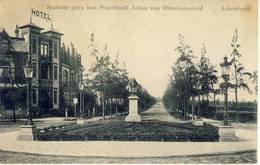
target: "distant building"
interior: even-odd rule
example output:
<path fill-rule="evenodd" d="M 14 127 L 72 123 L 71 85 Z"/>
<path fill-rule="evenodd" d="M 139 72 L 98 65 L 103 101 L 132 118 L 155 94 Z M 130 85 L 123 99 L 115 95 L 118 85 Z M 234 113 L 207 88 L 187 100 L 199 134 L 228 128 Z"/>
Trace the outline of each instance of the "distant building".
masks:
<path fill-rule="evenodd" d="M 63 34 L 59 32 L 52 27 L 46 31 L 41 27 L 31 22 L 30 23 L 19 27 L 16 27 L 15 32 L 16 37 L 10 37 L 3 28 L 0 32 L 0 43 L 6 43 L 10 50 L 5 52 L 5 54 L 11 54 L 12 56 L 9 61 L 12 67 L 15 68 L 13 74 L 15 74 L 15 81 L 25 83 L 24 79 L 23 68 L 26 61 L 31 55 L 33 71 L 33 74 L 31 98 L 32 108 L 42 114 L 63 114 L 64 109 L 60 107 L 64 106 L 65 98 L 64 91 L 70 89 L 70 93 L 66 101 L 72 101 L 71 97 L 78 97 L 78 85 L 82 78 L 82 73 L 83 67 L 81 64 L 81 55 L 77 53 L 72 43 L 70 48 L 66 48 L 64 43 L 61 43 L 61 38 Z M 6 57 L 3 52 L 0 57 Z M 0 99 L 0 105 L 2 99 L 3 95 Z"/>

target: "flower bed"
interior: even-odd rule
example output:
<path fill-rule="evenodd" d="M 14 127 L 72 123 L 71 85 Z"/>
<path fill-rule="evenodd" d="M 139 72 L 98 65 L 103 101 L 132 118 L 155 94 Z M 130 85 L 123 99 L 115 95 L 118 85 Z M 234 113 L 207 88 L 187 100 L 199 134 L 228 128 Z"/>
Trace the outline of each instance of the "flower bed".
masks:
<path fill-rule="evenodd" d="M 206 141 L 218 141 L 219 136 L 218 133 L 218 129 L 214 126 L 206 124 L 203 126 L 195 126 L 191 124 L 172 123 L 155 121 L 151 122 L 130 123 L 126 123 L 122 120 L 107 120 L 105 121 L 101 121 L 90 123 L 85 124 L 87 125 L 75 125 L 77 124 L 54 126 L 50 127 L 36 130 L 35 138 L 36 140 L 51 141 L 84 141 L 88 140 L 105 141 L 111 141 L 115 140 L 120 141 L 195 141 L 199 142 Z"/>

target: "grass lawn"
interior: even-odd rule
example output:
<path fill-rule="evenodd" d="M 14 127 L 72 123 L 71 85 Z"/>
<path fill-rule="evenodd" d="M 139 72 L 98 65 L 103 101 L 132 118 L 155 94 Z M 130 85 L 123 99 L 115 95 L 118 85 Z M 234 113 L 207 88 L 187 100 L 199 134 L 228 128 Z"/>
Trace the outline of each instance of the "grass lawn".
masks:
<path fill-rule="evenodd" d="M 185 124 L 164 122 L 158 121 L 149 121 L 137 123 L 128 123 L 124 122 L 124 118 L 118 118 L 120 119 L 104 120 L 100 120 L 95 122 L 87 123 L 84 125 L 78 125 L 74 124 L 54 126 L 46 128 L 38 129 L 35 134 L 36 140 L 54 141 L 58 141 L 62 140 L 67 141 L 102 140 L 111 141 L 109 140 L 126 141 L 218 141 L 218 132 L 217 128 L 211 125 L 195 126 L 190 123 Z"/>

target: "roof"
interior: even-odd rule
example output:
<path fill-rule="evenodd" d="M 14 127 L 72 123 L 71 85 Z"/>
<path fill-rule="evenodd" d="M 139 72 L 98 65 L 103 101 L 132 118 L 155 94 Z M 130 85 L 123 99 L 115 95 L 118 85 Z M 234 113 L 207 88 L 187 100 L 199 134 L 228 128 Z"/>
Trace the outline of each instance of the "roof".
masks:
<path fill-rule="evenodd" d="M 65 34 L 61 33 L 55 29 L 53 28 L 51 28 L 51 29 L 45 32 L 42 33 L 55 33 L 60 35 L 64 35 Z"/>
<path fill-rule="evenodd" d="M 44 29 L 35 24 L 31 22 L 30 23 L 19 27 L 19 28 L 23 28 L 30 27 L 36 28 L 40 30 L 42 30 Z"/>
<path fill-rule="evenodd" d="M 18 38 L 12 37 L 10 41 L 11 45 L 11 51 L 18 52 L 22 52 L 27 53 L 28 51 L 27 45 L 24 39 L 20 38 Z"/>
<path fill-rule="evenodd" d="M 0 27 L 0 39 L 1 37 L 5 38 L 9 38 L 9 36 L 7 32 L 6 32 L 4 28 Z"/>

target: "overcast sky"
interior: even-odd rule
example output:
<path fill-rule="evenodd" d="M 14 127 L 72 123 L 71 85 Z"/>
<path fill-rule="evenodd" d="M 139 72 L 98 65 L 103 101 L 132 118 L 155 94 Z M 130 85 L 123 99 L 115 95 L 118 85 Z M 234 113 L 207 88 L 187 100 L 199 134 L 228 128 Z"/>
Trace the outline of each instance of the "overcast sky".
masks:
<path fill-rule="evenodd" d="M 174 50 L 178 43 L 178 33 L 182 34 L 186 43 L 190 45 L 193 50 L 196 57 L 200 57 L 200 50 L 203 42 L 205 44 L 211 63 L 215 65 L 219 71 L 219 63 L 222 62 L 224 54 L 230 56 L 231 50 L 230 43 L 236 27 L 239 31 L 239 39 L 242 46 L 240 50 L 242 56 L 241 60 L 247 69 L 252 72 L 257 69 L 257 0 L 225 1 L 216 0 L 212 1 L 196 1 L 192 4 L 188 1 L 148 1 L 138 1 L 140 2 L 110 0 L 112 1 L 99 1 L 95 3 L 92 1 L 40 1 L 14 1 L 0 0 L 0 26 L 4 27 L 8 33 L 12 35 L 16 24 L 21 25 L 29 22 L 30 12 L 30 8 L 38 9 L 45 12 L 49 13 L 52 20 L 54 28 L 63 33 L 62 40 L 67 44 L 74 43 L 76 48 L 82 55 L 83 65 L 88 69 L 93 60 L 88 53 L 87 47 L 90 43 L 90 34 L 94 31 L 97 44 L 101 49 L 106 44 L 111 55 L 115 55 L 118 50 L 120 53 L 120 60 L 125 62 L 130 76 L 136 78 L 153 96 L 162 96 L 167 86 L 168 80 L 171 73 L 171 68 L 179 55 Z M 132 4 L 149 7 L 166 5 L 177 6 L 203 6 L 203 11 L 143 11 L 131 10 L 127 11 L 111 10 L 106 11 L 102 10 L 77 10 L 75 11 L 59 9 L 48 10 L 46 5 L 72 6 L 76 5 L 87 6 L 95 6 L 103 5 L 107 6 L 120 5 L 127 5 L 131 8 Z M 32 17 L 32 22 L 49 30 L 51 22 L 47 22 L 40 18 Z M 250 11 L 222 11 L 221 7 L 229 7 L 232 5 L 235 7 L 250 7 Z M 257 99 L 255 95 L 250 95 L 241 91 L 238 99 L 251 100 Z M 234 98 L 232 93 L 230 100 Z"/>

